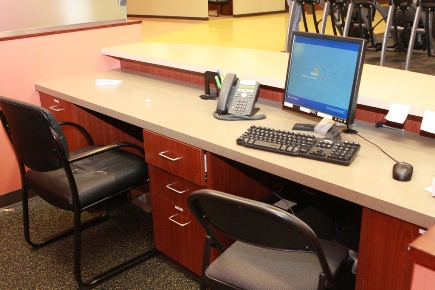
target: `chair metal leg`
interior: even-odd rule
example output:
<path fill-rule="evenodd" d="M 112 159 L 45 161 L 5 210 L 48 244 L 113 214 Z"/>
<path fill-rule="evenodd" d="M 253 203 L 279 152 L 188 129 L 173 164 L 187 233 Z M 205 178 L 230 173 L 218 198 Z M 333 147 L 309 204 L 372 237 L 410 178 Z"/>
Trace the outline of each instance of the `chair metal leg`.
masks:
<path fill-rule="evenodd" d="M 208 234 L 205 239 L 204 250 L 203 264 L 202 271 L 202 276 L 200 286 L 200 290 L 206 290 L 205 279 L 205 272 L 209 265 L 210 257 L 210 253 L 212 241 L 212 239 Z"/>
<path fill-rule="evenodd" d="M 92 226 L 107 220 L 109 219 L 108 208 L 107 203 L 105 212 L 103 214 L 88 221 L 81 223 L 81 213 L 78 209 L 74 213 L 74 226 L 68 229 L 37 242 L 31 241 L 30 234 L 29 209 L 28 204 L 28 193 L 27 188 L 23 188 L 23 213 L 24 235 L 27 243 L 35 247 L 41 247 L 48 244 L 73 234 L 74 236 L 74 276 L 80 288 L 85 289 L 91 288 L 112 277 L 134 266 L 159 254 L 158 250 L 154 248 L 106 271 L 94 277 L 88 281 L 83 281 L 81 271 L 81 232 L 86 229 Z"/>
<path fill-rule="evenodd" d="M 159 252 L 157 249 L 153 248 L 149 250 L 144 253 L 137 256 L 106 271 L 92 278 L 87 281 L 83 281 L 81 270 L 82 251 L 81 250 L 81 234 L 82 230 L 81 221 L 81 211 L 75 211 L 74 214 L 74 274 L 75 278 L 81 289 L 87 289 L 91 288 L 112 277 L 126 270 L 131 268 L 136 265 L 157 255 Z"/>
<path fill-rule="evenodd" d="M 61 239 L 71 235 L 74 233 L 74 227 L 72 227 L 52 235 L 45 238 L 41 240 L 36 242 L 31 240 L 30 231 L 29 206 L 28 208 L 28 189 L 24 187 L 22 195 L 23 197 L 22 201 L 23 209 L 23 221 L 24 233 L 25 241 L 29 244 L 34 247 L 41 247 Z M 108 216 L 107 212 L 90 220 L 82 224 L 81 227 L 84 229 L 88 228 L 94 225 L 108 220 Z"/>

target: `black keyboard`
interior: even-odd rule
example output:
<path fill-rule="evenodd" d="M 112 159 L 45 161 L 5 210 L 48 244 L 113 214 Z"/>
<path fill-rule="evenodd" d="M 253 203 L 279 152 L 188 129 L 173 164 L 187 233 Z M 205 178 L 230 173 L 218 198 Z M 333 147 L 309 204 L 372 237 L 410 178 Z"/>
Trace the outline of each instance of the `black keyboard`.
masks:
<path fill-rule="evenodd" d="M 238 145 L 263 150 L 274 152 L 287 155 L 307 158 L 347 166 L 352 162 L 360 148 L 360 144 L 356 142 L 332 140 L 328 138 L 319 138 L 310 134 L 280 130 L 258 126 L 251 126 L 236 141 Z"/>

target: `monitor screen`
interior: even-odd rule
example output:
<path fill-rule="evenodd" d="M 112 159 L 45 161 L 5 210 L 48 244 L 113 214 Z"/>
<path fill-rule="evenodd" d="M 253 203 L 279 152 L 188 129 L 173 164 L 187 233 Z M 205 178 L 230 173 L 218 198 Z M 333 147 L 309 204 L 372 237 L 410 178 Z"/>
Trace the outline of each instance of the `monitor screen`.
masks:
<path fill-rule="evenodd" d="M 295 31 L 293 35 L 289 58 L 283 106 L 295 109 L 349 125 L 353 124 L 355 113 L 359 87 L 366 46 L 366 41 L 362 39 Z"/>

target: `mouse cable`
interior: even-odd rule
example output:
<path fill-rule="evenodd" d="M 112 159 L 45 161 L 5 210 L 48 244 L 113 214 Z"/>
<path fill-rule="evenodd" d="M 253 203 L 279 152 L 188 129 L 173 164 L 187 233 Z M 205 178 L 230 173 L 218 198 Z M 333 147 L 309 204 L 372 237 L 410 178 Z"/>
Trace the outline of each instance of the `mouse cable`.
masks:
<path fill-rule="evenodd" d="M 379 149 L 387 156 L 391 159 L 396 162 L 399 162 L 395 159 L 385 151 L 378 145 L 364 137 L 358 133 L 353 134 L 356 135 L 368 142 L 375 146 Z M 340 133 L 343 132 L 342 130 Z"/>

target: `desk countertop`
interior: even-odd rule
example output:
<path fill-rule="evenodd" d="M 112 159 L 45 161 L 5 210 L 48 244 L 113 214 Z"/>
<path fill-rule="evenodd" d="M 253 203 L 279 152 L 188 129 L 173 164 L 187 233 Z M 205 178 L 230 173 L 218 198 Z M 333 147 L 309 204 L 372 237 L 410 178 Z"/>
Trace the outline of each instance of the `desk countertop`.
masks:
<path fill-rule="evenodd" d="M 223 71 L 236 73 L 240 78 L 257 80 L 263 85 L 284 89 L 289 53 L 238 48 L 183 44 L 144 42 L 140 42 L 105 48 L 101 51 L 105 55 L 175 68 L 202 73 L 209 70 L 214 71 L 218 69 Z M 402 70 L 365 64 L 360 85 L 358 104 L 388 110 L 391 103 L 407 104 L 411 106 L 409 114 L 422 117 L 425 109 L 435 110 L 435 99 L 433 95 L 433 83 L 435 83 L 435 76 L 428 75 Z"/>
<path fill-rule="evenodd" d="M 283 109 L 281 104 L 265 100 L 258 100 L 259 112 L 267 115 L 266 120 L 232 122 L 216 120 L 212 115 L 217 101 L 204 101 L 198 97 L 203 91 L 202 87 L 195 85 L 121 69 L 97 72 L 60 79 L 36 83 L 37 90 L 84 107 L 150 130 L 180 141 L 311 187 L 428 229 L 435 223 L 435 200 L 424 188 L 430 185 L 435 175 L 435 157 L 434 152 L 435 140 L 407 132 L 403 133 L 394 130 L 376 129 L 373 124 L 357 122 L 354 128 L 358 130 L 361 136 L 380 146 L 389 154 L 400 161 L 406 161 L 414 166 L 414 174 L 411 182 L 399 182 L 392 179 L 392 168 L 394 163 L 374 145 L 355 135 L 345 135 L 342 139 L 360 142 L 363 146 L 352 164 L 348 167 L 296 157 L 289 157 L 278 154 L 237 146 L 235 140 L 251 125 L 268 126 L 273 128 L 289 130 L 295 122 L 310 122 L 311 117 Z M 123 82 L 117 86 L 96 86 L 93 81 L 98 78 L 119 79 Z M 312 119 L 313 124 L 319 120 Z"/>

